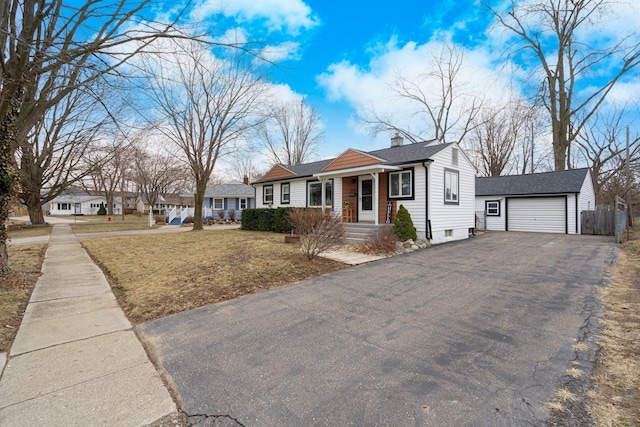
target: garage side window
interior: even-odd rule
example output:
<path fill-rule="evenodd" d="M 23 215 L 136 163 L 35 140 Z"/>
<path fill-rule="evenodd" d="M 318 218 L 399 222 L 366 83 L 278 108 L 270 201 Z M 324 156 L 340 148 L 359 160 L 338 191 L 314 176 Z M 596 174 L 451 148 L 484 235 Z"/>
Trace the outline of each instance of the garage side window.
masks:
<path fill-rule="evenodd" d="M 487 216 L 500 216 L 500 201 L 494 200 L 496 201 L 485 201 L 485 211 Z"/>
<path fill-rule="evenodd" d="M 445 204 L 459 204 L 459 200 L 458 196 L 459 192 L 459 175 L 458 171 L 446 169 L 445 170 L 444 200 Z"/>

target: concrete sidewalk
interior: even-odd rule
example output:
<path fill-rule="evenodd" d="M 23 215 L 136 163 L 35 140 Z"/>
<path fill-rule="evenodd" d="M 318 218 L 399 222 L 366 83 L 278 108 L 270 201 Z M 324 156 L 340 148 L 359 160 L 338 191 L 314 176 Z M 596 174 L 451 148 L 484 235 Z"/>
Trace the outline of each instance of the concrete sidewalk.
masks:
<path fill-rule="evenodd" d="M 38 280 L 0 379 L 0 426 L 75 426 L 98 425 L 138 426 L 147 425 L 178 411 L 173 401 L 119 306 L 102 272 L 91 260 L 68 225 L 54 225 L 42 270 L 43 274 Z"/>

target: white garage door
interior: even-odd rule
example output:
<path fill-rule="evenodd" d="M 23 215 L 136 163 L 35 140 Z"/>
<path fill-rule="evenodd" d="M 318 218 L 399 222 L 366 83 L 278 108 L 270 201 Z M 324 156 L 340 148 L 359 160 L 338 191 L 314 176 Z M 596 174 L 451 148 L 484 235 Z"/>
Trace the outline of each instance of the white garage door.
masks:
<path fill-rule="evenodd" d="M 507 203 L 508 217 L 508 231 L 514 231 L 540 232 L 559 233 L 566 233 L 566 197 L 538 197 L 536 198 L 509 198 Z"/>

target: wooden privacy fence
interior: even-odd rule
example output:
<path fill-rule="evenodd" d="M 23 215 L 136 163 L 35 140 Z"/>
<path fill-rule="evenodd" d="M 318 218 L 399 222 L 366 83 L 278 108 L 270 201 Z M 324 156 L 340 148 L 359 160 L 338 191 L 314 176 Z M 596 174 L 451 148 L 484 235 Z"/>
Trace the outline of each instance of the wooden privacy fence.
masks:
<path fill-rule="evenodd" d="M 616 210 L 603 210 L 583 211 L 581 213 L 581 226 L 582 234 L 607 235 L 615 236 Z"/>

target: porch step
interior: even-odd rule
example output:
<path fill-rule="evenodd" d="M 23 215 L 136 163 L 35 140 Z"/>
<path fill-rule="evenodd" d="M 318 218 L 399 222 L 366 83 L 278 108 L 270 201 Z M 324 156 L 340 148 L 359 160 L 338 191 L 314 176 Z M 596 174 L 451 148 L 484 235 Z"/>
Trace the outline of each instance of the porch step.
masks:
<path fill-rule="evenodd" d="M 357 244 L 366 242 L 373 231 L 379 228 L 390 227 L 394 226 L 391 224 L 378 224 L 380 225 L 361 223 L 343 223 L 345 231 L 345 238 L 344 240 L 345 244 Z"/>
<path fill-rule="evenodd" d="M 181 225 L 181 218 L 179 217 L 174 218 L 171 222 L 170 225 Z"/>

